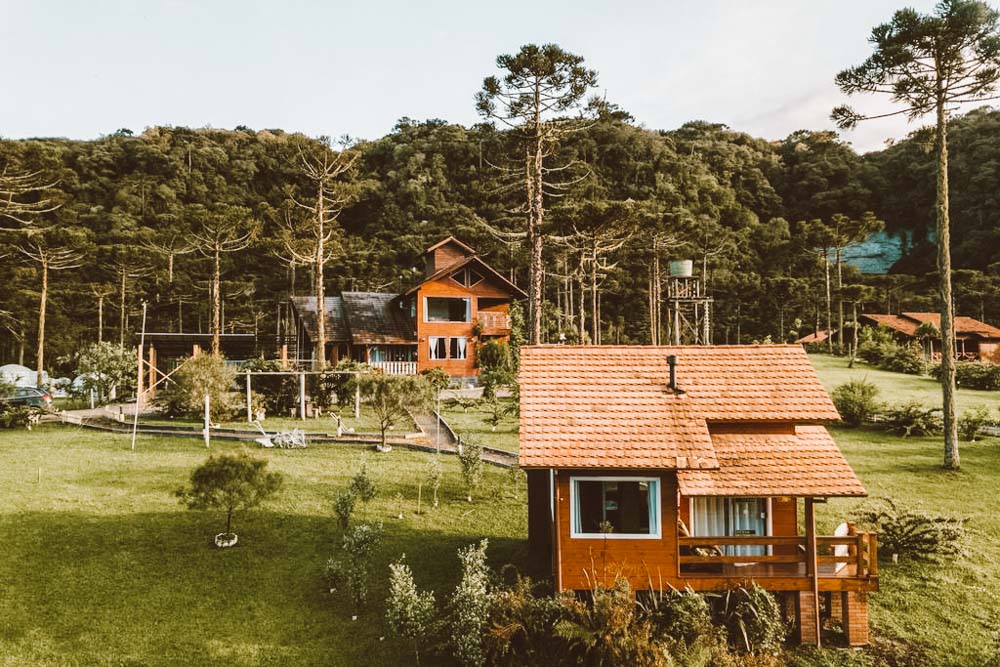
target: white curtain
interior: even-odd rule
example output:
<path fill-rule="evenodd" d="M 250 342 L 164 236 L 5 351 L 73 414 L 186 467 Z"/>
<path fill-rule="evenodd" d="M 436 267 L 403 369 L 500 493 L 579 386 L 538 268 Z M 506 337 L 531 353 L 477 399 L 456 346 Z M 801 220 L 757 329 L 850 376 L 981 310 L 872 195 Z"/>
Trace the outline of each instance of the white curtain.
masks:
<path fill-rule="evenodd" d="M 456 354 L 452 356 L 457 359 L 466 359 L 467 343 L 467 339 L 464 337 L 459 337 L 457 338 L 453 338 Z"/>

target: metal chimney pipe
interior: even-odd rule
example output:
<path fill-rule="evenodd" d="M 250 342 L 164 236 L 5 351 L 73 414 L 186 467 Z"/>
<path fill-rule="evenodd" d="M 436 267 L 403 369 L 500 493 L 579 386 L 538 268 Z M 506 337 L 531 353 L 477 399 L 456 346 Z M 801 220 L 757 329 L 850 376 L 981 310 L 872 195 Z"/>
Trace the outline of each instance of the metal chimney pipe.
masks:
<path fill-rule="evenodd" d="M 676 355 L 668 355 L 667 360 L 669 367 L 669 386 L 672 391 L 677 391 L 676 371 L 677 361 Z"/>

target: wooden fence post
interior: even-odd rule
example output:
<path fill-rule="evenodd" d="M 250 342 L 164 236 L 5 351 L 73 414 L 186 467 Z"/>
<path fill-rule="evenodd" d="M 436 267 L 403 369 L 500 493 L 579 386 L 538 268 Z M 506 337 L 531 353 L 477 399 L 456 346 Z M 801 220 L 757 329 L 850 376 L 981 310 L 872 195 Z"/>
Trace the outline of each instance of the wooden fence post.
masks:
<path fill-rule="evenodd" d="M 303 371 L 300 375 L 300 419 L 305 420 L 306 418 L 306 391 L 305 387 L 306 387 L 305 373 Z"/>
<path fill-rule="evenodd" d="M 253 419 L 252 411 L 251 388 L 251 376 L 249 370 L 246 373 L 246 401 L 247 421 L 252 423 Z"/>

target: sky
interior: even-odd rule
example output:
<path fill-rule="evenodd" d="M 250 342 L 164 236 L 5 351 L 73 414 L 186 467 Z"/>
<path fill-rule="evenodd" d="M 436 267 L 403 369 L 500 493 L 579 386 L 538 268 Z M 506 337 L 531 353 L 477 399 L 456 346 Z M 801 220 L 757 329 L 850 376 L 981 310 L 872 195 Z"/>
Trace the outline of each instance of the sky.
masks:
<path fill-rule="evenodd" d="M 835 129 L 828 117 L 832 108 L 847 101 L 833 83 L 837 72 L 862 61 L 872 52 L 867 40 L 873 26 L 888 19 L 904 0 L 664 0 L 644 2 L 576 0 L 511 0 L 497 4 L 471 0 L 319 1 L 201 1 L 0 0 L 0 138 L 61 137 L 90 140 L 126 127 L 137 133 L 150 126 L 279 128 L 318 136 L 376 138 L 390 131 L 399 118 L 438 118 L 467 125 L 478 121 L 472 98 L 485 77 L 496 73 L 496 55 L 516 52 L 522 44 L 553 42 L 581 56 L 599 75 L 599 93 L 632 114 L 640 125 L 671 130 L 690 120 L 715 121 L 766 139 L 780 139 L 799 129 Z M 920 126 L 898 117 L 871 121 L 841 135 L 860 151 L 879 150 L 887 139 L 900 138 Z M 860 111 L 875 112 L 889 109 L 888 101 L 865 96 L 849 100 Z M 909 5 L 930 12 L 934 0 L 909 0 Z"/>

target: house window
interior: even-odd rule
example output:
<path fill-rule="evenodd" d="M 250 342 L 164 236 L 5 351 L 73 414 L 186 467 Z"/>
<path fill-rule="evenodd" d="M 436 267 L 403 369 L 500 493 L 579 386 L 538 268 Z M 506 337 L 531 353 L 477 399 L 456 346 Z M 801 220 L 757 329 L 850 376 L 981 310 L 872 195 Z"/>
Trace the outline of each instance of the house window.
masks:
<path fill-rule="evenodd" d="M 570 477 L 571 538 L 643 539 L 658 539 L 661 534 L 659 503 L 659 479 L 654 477 Z"/>
<path fill-rule="evenodd" d="M 463 360 L 467 358 L 467 339 L 464 337 L 452 337 L 450 340 L 450 358 L 452 359 Z"/>
<path fill-rule="evenodd" d="M 433 337 L 433 336 L 429 338 L 429 358 L 432 360 L 442 360 L 447 358 L 447 337 Z"/>
<path fill-rule="evenodd" d="M 471 298 L 424 297 L 424 322 L 471 322 Z"/>
<path fill-rule="evenodd" d="M 768 504 L 767 499 L 761 498 L 705 497 L 692 497 L 691 502 L 691 513 L 692 535 L 697 537 L 708 536 L 752 537 L 770 535 Z M 722 548 L 726 556 L 755 556 L 766 555 L 766 546 L 741 546 L 727 545 Z"/>
<path fill-rule="evenodd" d="M 483 281 L 483 276 L 473 269 L 465 268 L 451 275 L 452 280 L 466 287 L 472 287 Z"/>

